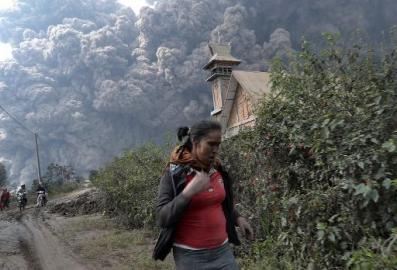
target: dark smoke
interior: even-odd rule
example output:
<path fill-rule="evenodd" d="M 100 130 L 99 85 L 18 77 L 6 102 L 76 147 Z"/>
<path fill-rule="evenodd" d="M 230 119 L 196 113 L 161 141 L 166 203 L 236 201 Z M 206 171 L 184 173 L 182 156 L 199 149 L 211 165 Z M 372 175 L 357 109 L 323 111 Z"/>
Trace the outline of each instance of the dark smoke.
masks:
<path fill-rule="evenodd" d="M 212 104 L 209 85 L 205 82 L 206 74 L 201 69 L 209 57 L 207 42 L 230 42 L 235 56 L 243 61 L 241 68 L 255 70 L 266 70 L 273 56 L 284 57 L 299 44 L 302 35 L 313 40 L 318 40 L 322 31 L 338 31 L 346 38 L 353 31 L 359 28 L 373 40 L 380 39 L 384 30 L 388 30 L 395 22 L 394 17 L 397 12 L 397 2 L 390 0 L 373 1 L 365 0 L 340 1 L 326 0 L 289 1 L 285 0 L 173 0 L 149 1 L 155 8 L 143 8 L 139 17 L 129 8 L 124 7 L 112 0 L 19 0 L 18 8 L 0 14 L 0 41 L 12 43 L 14 60 L 0 62 L 0 103 L 40 135 L 41 154 L 44 165 L 53 162 L 72 165 L 82 172 L 99 166 L 123 150 L 140 144 L 149 139 L 160 140 L 164 131 L 209 116 Z M 7 162 L 13 182 L 29 181 L 35 177 L 35 168 L 33 135 L 21 128 L 4 114 L 0 114 L 0 159 Z"/>

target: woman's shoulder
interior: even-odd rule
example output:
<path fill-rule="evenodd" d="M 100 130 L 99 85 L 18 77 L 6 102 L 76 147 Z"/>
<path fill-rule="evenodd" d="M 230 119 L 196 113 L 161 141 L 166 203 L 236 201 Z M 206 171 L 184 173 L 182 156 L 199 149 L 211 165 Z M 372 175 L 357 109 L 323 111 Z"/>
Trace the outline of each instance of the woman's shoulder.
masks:
<path fill-rule="evenodd" d="M 172 163 L 169 163 L 165 169 L 163 173 L 162 179 L 163 178 L 170 179 L 174 179 L 174 181 L 178 179 L 183 178 L 182 176 L 184 176 L 186 172 L 188 172 L 190 168 L 189 166 Z"/>
<path fill-rule="evenodd" d="M 221 163 L 219 163 L 215 165 L 214 168 L 219 172 L 223 174 L 224 173 L 228 174 L 227 173 L 227 171 L 224 166 L 223 167 Z"/>
<path fill-rule="evenodd" d="M 192 169 L 191 168 L 189 165 L 185 165 L 173 163 L 170 163 L 168 167 L 169 168 L 169 172 L 173 175 L 179 175 Z"/>

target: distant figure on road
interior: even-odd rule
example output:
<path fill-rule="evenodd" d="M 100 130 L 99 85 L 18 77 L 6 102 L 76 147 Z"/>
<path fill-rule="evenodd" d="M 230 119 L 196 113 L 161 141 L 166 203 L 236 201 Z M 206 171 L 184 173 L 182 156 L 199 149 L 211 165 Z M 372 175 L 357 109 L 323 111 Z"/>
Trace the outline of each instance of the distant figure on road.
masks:
<path fill-rule="evenodd" d="M 241 217 L 234 207 L 232 187 L 232 181 L 222 166 L 218 156 L 219 149 L 221 142 L 221 125 L 214 121 L 202 121 L 195 124 L 190 128 L 184 127 L 178 129 L 178 138 L 181 143 L 172 153 L 170 162 L 161 178 L 156 210 L 157 222 L 162 229 L 153 253 L 153 258 L 163 260 L 172 249 L 177 270 L 194 269 L 206 270 L 213 269 L 235 270 L 239 269 L 228 243 L 240 244 L 235 226 L 239 226 L 246 238 L 253 239 L 253 230 L 245 218 Z"/>
<path fill-rule="evenodd" d="M 5 208 L 9 208 L 10 194 L 10 193 L 7 188 L 4 188 L 1 194 L 0 201 L 0 207 L 1 211 Z"/>
<path fill-rule="evenodd" d="M 37 201 L 37 205 L 40 206 L 45 206 L 47 202 L 47 198 L 46 191 L 43 185 L 39 183 L 37 189 L 36 188 L 37 199 L 36 197 Z M 43 201 L 43 205 L 40 205 L 40 200 L 42 199 Z"/>
<path fill-rule="evenodd" d="M 26 188 L 25 184 L 20 184 L 22 185 L 18 188 L 17 193 L 18 194 L 26 194 L 27 190 L 26 192 Z"/>
<path fill-rule="evenodd" d="M 18 207 L 21 212 L 25 207 L 27 204 L 27 193 L 25 184 L 22 184 L 18 190 L 16 196 L 17 194 Z"/>

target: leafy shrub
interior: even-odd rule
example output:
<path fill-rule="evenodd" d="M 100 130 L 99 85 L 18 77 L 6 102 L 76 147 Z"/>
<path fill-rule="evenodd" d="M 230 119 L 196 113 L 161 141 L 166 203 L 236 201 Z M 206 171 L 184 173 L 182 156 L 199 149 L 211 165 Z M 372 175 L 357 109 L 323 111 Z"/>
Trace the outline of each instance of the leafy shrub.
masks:
<path fill-rule="evenodd" d="M 327 35 L 329 46 L 320 52 L 311 48 L 307 42 L 303 44 L 302 51 L 297 53 L 288 67 L 276 60 L 271 72 L 272 92 L 264 98 L 259 109 L 256 129 L 245 132 L 225 142 L 222 147 L 222 156 L 232 176 L 237 180 L 236 187 L 237 200 L 242 206 L 241 211 L 250 218 L 256 229 L 257 243 L 249 255 L 259 260 L 285 262 L 284 266 L 274 265 L 279 269 L 287 269 L 288 262 L 293 262 L 294 269 L 343 269 L 352 256 L 358 256 L 362 239 L 386 239 L 390 237 L 392 229 L 397 226 L 397 213 L 396 188 L 393 184 L 397 175 L 397 56 L 394 48 L 378 52 L 372 49 L 359 46 L 343 47 L 337 44 L 333 35 Z M 273 253 L 271 260 L 267 251 L 270 246 Z"/>
<path fill-rule="evenodd" d="M 363 239 L 360 244 L 360 249 L 354 251 L 348 263 L 348 267 L 352 269 L 362 270 L 381 269 L 388 270 L 395 269 L 397 264 L 397 229 L 394 229 L 392 234 L 389 238 L 385 240 L 381 239 Z"/>
<path fill-rule="evenodd" d="M 4 186 L 8 184 L 8 179 L 7 172 L 5 166 L 1 161 L 0 163 L 0 187 Z"/>
<path fill-rule="evenodd" d="M 167 146 L 163 147 L 158 146 L 152 143 L 148 143 L 138 148 L 126 152 L 120 157 L 118 157 L 97 172 L 92 173 L 91 177 L 94 185 L 100 188 L 105 194 L 107 198 L 106 204 L 109 212 L 118 217 L 120 221 L 129 226 L 137 228 L 145 226 L 153 227 L 154 223 L 154 207 L 157 196 L 157 191 L 160 177 L 167 163 L 169 156 L 169 152 Z"/>
<path fill-rule="evenodd" d="M 77 175 L 74 170 L 73 166 L 65 166 L 57 164 L 52 163 L 49 164 L 45 173 L 42 177 L 42 183 L 49 195 L 53 196 L 54 195 L 58 195 L 64 193 L 68 193 L 74 190 L 81 188 L 82 184 L 82 177 Z M 30 192 L 33 197 L 36 197 L 36 192 L 39 182 L 37 179 L 34 179 L 30 188 Z"/>

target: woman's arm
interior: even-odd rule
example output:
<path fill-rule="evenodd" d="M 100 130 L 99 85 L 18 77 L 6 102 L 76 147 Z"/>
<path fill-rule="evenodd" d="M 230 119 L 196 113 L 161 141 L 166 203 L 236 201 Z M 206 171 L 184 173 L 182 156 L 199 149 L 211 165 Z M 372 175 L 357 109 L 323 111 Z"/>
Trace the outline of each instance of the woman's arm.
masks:
<path fill-rule="evenodd" d="M 229 198 L 231 204 L 232 210 L 232 219 L 235 225 L 239 227 L 243 235 L 247 238 L 251 240 L 255 239 L 254 238 L 254 233 L 252 228 L 248 221 L 243 217 L 241 216 L 240 215 L 236 209 L 234 200 L 232 184 L 232 181 L 228 173 L 220 166 L 219 169 L 225 179 L 224 180 L 225 186 L 228 190 L 229 196 L 232 198 Z"/>
<path fill-rule="evenodd" d="M 157 202 L 156 211 L 156 216 L 157 222 L 160 227 L 170 227 L 177 223 L 180 219 L 186 209 L 189 205 L 190 199 L 186 198 L 182 193 L 175 195 L 176 190 L 174 191 L 171 173 L 168 168 L 160 180 Z"/>

